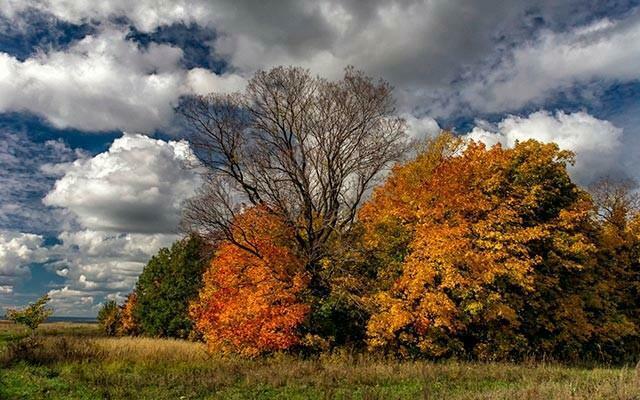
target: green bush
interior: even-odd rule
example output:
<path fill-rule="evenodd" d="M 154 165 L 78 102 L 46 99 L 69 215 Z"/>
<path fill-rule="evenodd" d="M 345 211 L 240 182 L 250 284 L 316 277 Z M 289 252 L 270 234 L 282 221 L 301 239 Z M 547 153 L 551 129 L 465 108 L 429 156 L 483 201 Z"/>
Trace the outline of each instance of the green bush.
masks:
<path fill-rule="evenodd" d="M 50 299 L 48 295 L 44 295 L 35 302 L 29 305 L 22 310 L 12 309 L 7 310 L 6 316 L 8 320 L 12 321 L 19 324 L 25 325 L 33 331 L 53 313 L 53 309 L 45 308 Z"/>
<path fill-rule="evenodd" d="M 139 278 L 136 286 L 137 302 L 133 311 L 134 316 L 139 325 L 141 333 L 152 336 L 188 338 L 192 329 L 192 323 L 188 314 L 189 302 L 196 296 L 202 284 L 202 277 L 208 261 L 205 243 L 199 237 L 192 235 L 173 244 L 171 248 L 163 248 L 148 262 Z"/>

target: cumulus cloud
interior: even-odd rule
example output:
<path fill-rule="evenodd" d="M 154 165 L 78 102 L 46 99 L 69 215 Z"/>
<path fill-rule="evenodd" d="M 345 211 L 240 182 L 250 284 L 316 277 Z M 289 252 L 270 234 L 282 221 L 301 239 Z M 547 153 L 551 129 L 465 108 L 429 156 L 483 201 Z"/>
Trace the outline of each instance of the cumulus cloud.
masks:
<path fill-rule="evenodd" d="M 640 12 L 636 12 L 625 19 L 616 21 L 605 18 L 594 22 L 589 25 L 578 27 L 566 32 L 543 31 L 535 41 L 526 43 L 518 47 L 488 74 L 465 86 L 462 97 L 477 110 L 485 112 L 492 112 L 517 109 L 531 102 L 540 102 L 558 92 L 569 89 L 577 84 L 587 84 L 597 79 L 600 85 L 617 81 L 631 81 L 640 79 L 640 29 Z"/>
<path fill-rule="evenodd" d="M 188 144 L 183 141 L 168 141 L 156 140 L 143 135 L 125 133 L 122 137 L 115 140 L 107 151 L 90 158 L 79 159 L 65 167 L 64 175 L 57 180 L 54 187 L 43 200 L 46 205 L 65 208 L 77 216 L 79 222 L 83 227 L 100 231 L 146 233 L 174 233 L 179 223 L 182 201 L 191 196 L 198 185 L 198 176 L 192 169 L 186 168 L 188 163 L 193 163 L 195 158 Z"/>
<path fill-rule="evenodd" d="M 569 114 L 559 111 L 553 114 L 547 111 L 538 111 L 526 117 L 508 116 L 495 126 L 485 123 L 476 127 L 465 136 L 470 139 L 481 141 L 488 145 L 499 143 L 505 146 L 512 147 L 518 141 L 533 139 L 543 142 L 556 142 L 560 148 L 574 152 L 576 156 L 575 166 L 569 168 L 573 175 L 580 183 L 587 184 L 596 179 L 603 176 L 616 173 L 617 163 L 617 158 L 622 148 L 623 130 L 617 127 L 608 121 L 598 119 L 584 112 L 578 112 Z"/>
<path fill-rule="evenodd" d="M 92 309 L 95 300 L 94 296 L 89 295 L 85 292 L 72 289 L 66 286 L 60 289 L 53 289 L 48 292 L 50 299 L 49 305 L 53 308 L 55 313 L 61 315 L 77 315 L 78 310 L 88 309 L 86 308 Z"/>
<path fill-rule="evenodd" d="M 97 296 L 115 292 L 127 293 L 133 286 L 147 261 L 157 252 L 159 248 L 168 246 L 180 236 L 173 234 L 144 234 L 114 233 L 86 230 L 82 230 L 74 232 L 62 232 L 58 238 L 61 243 L 50 248 L 49 252 L 50 262 L 48 267 L 66 279 L 65 286 L 92 296 Z"/>
<path fill-rule="evenodd" d="M 113 142 L 108 150 L 92 157 L 85 155 L 73 162 L 49 165 L 44 169 L 59 175 L 54 187 L 43 200 L 46 205 L 60 208 L 75 217 L 75 228 L 62 230 L 57 236 L 59 243 L 46 248 L 46 268 L 64 279 L 64 287 L 53 290 L 50 294 L 54 300 L 52 304 L 59 314 L 91 314 L 106 296 L 123 296 L 132 289 L 146 262 L 162 247 L 166 247 L 179 238 L 177 233 L 182 201 L 191 196 L 199 184 L 199 176 L 193 168 L 196 159 L 185 141 L 168 141 L 153 139 L 145 135 L 125 133 Z"/>
<path fill-rule="evenodd" d="M 6 246 L 13 249 L 13 266 L 17 256 L 24 265 L 37 261 L 44 263 L 46 268 L 65 279 L 62 287 L 49 290 L 48 294 L 51 298 L 51 305 L 57 315 L 94 315 L 104 298 L 122 301 L 134 286 L 137 279 L 147 261 L 162 247 L 166 247 L 179 238 L 176 234 L 139 234 L 115 233 L 86 230 L 70 232 L 62 232 L 58 237 L 60 243 L 49 247 L 42 247 L 42 238 L 35 235 L 13 234 L 13 242 Z M 14 285 L 18 278 L 24 278 L 29 273 L 26 266 L 20 270 L 8 271 L 10 279 L 6 279 L 5 271 L 0 268 L 0 294 L 12 295 Z M 2 257 L 4 245 L 0 238 L 0 267 L 5 265 Z"/>
<path fill-rule="evenodd" d="M 227 74 L 221 77 L 199 69 L 188 71 L 183 70 L 179 63 L 183 54 L 182 49 L 168 45 L 152 43 L 143 49 L 133 41 L 125 39 L 128 31 L 114 28 L 105 28 L 94 35 L 88 35 L 67 49 L 37 54 L 22 61 L 6 53 L 0 53 L 0 112 L 15 111 L 28 111 L 44 117 L 55 126 L 61 128 L 70 127 L 90 131 L 127 130 L 140 131 L 153 131 L 168 125 L 174 114 L 173 110 L 180 96 L 202 91 L 201 84 L 208 88 L 225 90 L 234 85 L 240 85 L 242 78 L 233 74 Z"/>
<path fill-rule="evenodd" d="M 428 116 L 418 117 L 411 114 L 404 114 L 403 117 L 407 124 L 407 134 L 409 138 L 418 140 L 423 139 L 437 135 L 442 130 L 436 120 Z"/>
<path fill-rule="evenodd" d="M 116 0 L 102 1 L 100 7 L 89 1 L 26 0 L 7 0 L 0 7 L 0 13 L 14 17 L 29 9 L 35 9 L 74 23 L 93 21 L 108 21 L 124 17 L 140 30 L 149 32 L 162 26 L 180 23 L 212 27 L 217 33 L 213 43 L 215 55 L 245 77 L 257 69 L 283 64 L 301 65 L 330 78 L 340 74 L 344 67 L 351 64 L 392 81 L 406 101 L 432 100 L 434 104 L 424 106 L 442 112 L 460 111 L 460 82 L 477 82 L 478 87 L 465 94 L 465 99 L 476 104 L 476 93 L 488 86 L 489 93 L 509 92 L 508 80 L 514 80 L 513 87 L 531 72 L 544 79 L 549 73 L 564 74 L 560 79 L 571 79 L 573 73 L 586 75 L 613 67 L 616 61 L 635 60 L 636 46 L 624 60 L 618 50 L 611 50 L 606 42 L 633 43 L 637 22 L 632 18 L 609 27 L 606 20 L 579 29 L 593 14 L 604 13 L 614 14 L 630 7 L 623 0 L 604 3 L 595 0 L 535 1 L 515 0 L 506 8 L 500 0 L 467 1 L 457 0 L 443 2 L 395 0 L 390 1 L 288 0 L 269 3 L 253 0 L 178 0 L 169 2 Z M 169 80 L 157 84 L 159 99 L 179 83 Z M 214 77 L 212 87 L 238 86 L 233 81 Z M 597 54 L 600 49 L 614 60 L 599 62 L 586 54 Z M 582 71 L 571 62 L 589 57 Z M 527 87 L 519 96 L 536 96 L 535 89 Z M 167 63 L 172 64 L 171 49 L 158 47 L 167 53 Z M 192 73 L 191 80 L 203 78 L 201 71 Z M 553 55 L 537 57 L 540 51 L 550 51 Z M 541 38 L 532 45 L 530 41 L 533 34 Z M 534 61 L 533 70 L 528 70 L 528 61 Z M 541 25 L 548 31 L 539 35 Z M 599 37 L 606 38 L 598 45 Z"/>
<path fill-rule="evenodd" d="M 18 232 L 4 231 L 0 231 L 0 293 L 8 294 L 12 293 L 14 285 L 21 279 L 27 278 L 30 274 L 29 264 L 37 262 L 42 262 L 46 260 L 47 254 L 46 249 L 42 247 L 43 241 L 43 237 L 39 235 Z"/>

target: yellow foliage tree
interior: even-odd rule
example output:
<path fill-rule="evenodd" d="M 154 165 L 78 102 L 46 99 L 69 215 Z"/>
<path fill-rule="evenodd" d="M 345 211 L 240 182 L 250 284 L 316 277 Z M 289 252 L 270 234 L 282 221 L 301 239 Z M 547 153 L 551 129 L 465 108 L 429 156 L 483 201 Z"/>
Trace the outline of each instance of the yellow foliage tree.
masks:
<path fill-rule="evenodd" d="M 416 352 L 436 357 L 454 354 L 468 354 L 481 358 L 505 357 L 530 348 L 530 330 L 541 324 L 539 305 L 526 306 L 528 295 L 544 294 L 549 305 L 560 303 L 561 311 L 546 310 L 550 325 L 538 331 L 542 351 L 554 351 L 563 338 L 589 336 L 592 328 L 587 320 L 580 295 L 551 293 L 564 277 L 574 278 L 586 268 L 594 247 L 588 235 L 590 204 L 589 197 L 572 183 L 566 171 L 566 164 L 572 161 L 570 153 L 559 150 L 556 145 L 529 141 L 517 144 L 514 149 L 504 149 L 498 145 L 488 149 L 482 144 L 471 142 L 463 149 L 459 139 L 447 134 L 434 140 L 415 160 L 395 169 L 392 175 L 360 212 L 360 218 L 366 229 L 366 245 L 377 251 L 379 257 L 394 260 L 396 266 L 390 269 L 382 268 L 382 277 L 391 280 L 374 296 L 376 310 L 368 325 L 369 345 L 373 348 L 391 349 L 406 354 Z M 389 242 L 390 232 L 400 233 L 401 247 Z M 544 342 L 546 337 L 553 337 L 550 344 Z M 562 325 L 569 318 L 573 323 Z"/>

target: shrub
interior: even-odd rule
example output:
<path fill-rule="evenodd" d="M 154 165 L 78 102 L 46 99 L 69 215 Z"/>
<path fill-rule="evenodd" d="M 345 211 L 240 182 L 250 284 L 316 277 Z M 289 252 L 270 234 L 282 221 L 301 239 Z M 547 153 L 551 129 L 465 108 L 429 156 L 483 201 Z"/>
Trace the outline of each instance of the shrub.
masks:
<path fill-rule="evenodd" d="M 115 300 L 109 300 L 103 304 L 101 308 L 98 313 L 97 318 L 100 325 L 104 331 L 108 336 L 115 336 L 120 331 L 121 321 L 121 316 L 120 309 Z"/>
<path fill-rule="evenodd" d="M 53 313 L 53 309 L 45 308 L 50 299 L 48 295 L 44 295 L 35 302 L 26 306 L 23 310 L 11 309 L 7 310 L 6 317 L 13 322 L 24 325 L 33 331 Z"/>
<path fill-rule="evenodd" d="M 611 294 L 593 290 L 591 283 L 597 277 L 594 263 L 596 246 L 590 217 L 592 204 L 588 195 L 572 182 L 565 168 L 572 160 L 572 154 L 559 150 L 556 145 L 527 141 L 507 150 L 497 146 L 487 149 L 483 144 L 469 143 L 464 151 L 442 152 L 452 146 L 440 147 L 395 170 L 389 179 L 363 208 L 360 215 L 367 231 L 366 243 L 384 260 L 392 260 L 393 268 L 387 263 L 381 262 L 380 279 L 389 279 L 375 296 L 376 310 L 368 324 L 369 343 L 371 347 L 409 354 L 415 353 L 436 357 L 456 355 L 486 359 L 522 357 L 527 353 L 565 358 L 588 352 L 600 328 L 607 326 L 611 333 L 617 328 L 623 336 L 628 330 L 628 323 L 609 323 L 618 316 L 601 307 L 603 299 Z M 399 253 L 395 243 L 388 243 L 388 232 L 400 232 L 404 242 Z"/>

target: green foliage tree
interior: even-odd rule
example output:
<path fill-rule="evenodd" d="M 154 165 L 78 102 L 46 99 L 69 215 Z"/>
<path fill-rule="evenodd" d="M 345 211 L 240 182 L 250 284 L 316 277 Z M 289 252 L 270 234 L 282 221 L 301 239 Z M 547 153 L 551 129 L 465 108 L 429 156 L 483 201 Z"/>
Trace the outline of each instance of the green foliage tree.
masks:
<path fill-rule="evenodd" d="M 119 332 L 121 321 L 121 317 L 120 308 L 114 300 L 109 300 L 103 304 L 101 308 L 98 313 L 97 318 L 100 325 L 104 331 L 108 336 L 115 336 Z"/>
<path fill-rule="evenodd" d="M 21 310 L 15 309 L 7 309 L 6 318 L 16 323 L 24 325 L 33 331 L 53 313 L 52 309 L 46 307 L 46 305 L 50 300 L 49 296 L 45 294 L 33 303 L 30 304 Z"/>
<path fill-rule="evenodd" d="M 195 234 L 173 244 L 171 248 L 163 248 L 148 262 L 138 280 L 136 287 L 137 300 L 132 313 L 139 324 L 139 329 L 142 334 L 153 336 L 187 338 L 192 328 L 192 322 L 189 317 L 188 310 L 189 302 L 196 297 L 202 285 L 202 279 L 208 260 L 205 242 Z"/>

